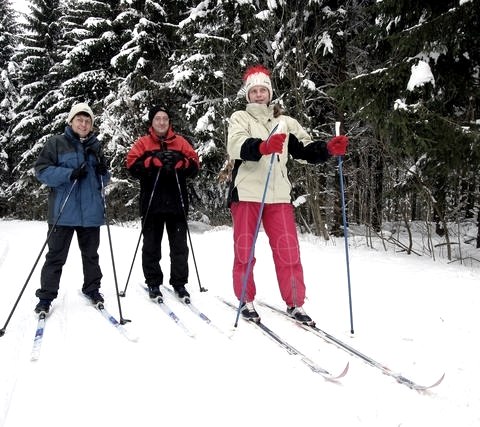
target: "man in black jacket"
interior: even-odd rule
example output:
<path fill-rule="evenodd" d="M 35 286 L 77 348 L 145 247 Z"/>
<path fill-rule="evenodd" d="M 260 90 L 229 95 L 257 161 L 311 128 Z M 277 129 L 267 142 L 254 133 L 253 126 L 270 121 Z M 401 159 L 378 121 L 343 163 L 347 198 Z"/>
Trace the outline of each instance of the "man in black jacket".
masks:
<path fill-rule="evenodd" d="M 163 274 L 160 264 L 162 253 L 162 239 L 165 228 L 168 235 L 170 251 L 170 283 L 179 298 L 186 300 L 190 296 L 185 287 L 189 274 L 188 263 L 187 226 L 186 219 L 188 208 L 188 196 L 186 188 L 186 179 L 195 176 L 199 169 L 199 158 L 192 146 L 184 137 L 174 132 L 168 111 L 163 106 L 153 106 L 149 113 L 150 128 L 147 135 L 140 137 L 134 144 L 127 155 L 126 164 L 129 171 L 133 176 L 140 179 L 140 213 L 142 217 L 143 246 L 142 251 L 142 267 L 151 298 L 162 297 L 160 287 L 163 283 Z"/>

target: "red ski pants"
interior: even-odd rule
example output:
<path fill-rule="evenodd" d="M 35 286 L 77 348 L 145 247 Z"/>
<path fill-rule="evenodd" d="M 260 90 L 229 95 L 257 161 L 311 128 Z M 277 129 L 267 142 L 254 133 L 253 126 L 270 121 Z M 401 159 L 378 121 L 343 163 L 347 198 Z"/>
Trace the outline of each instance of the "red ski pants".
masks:
<path fill-rule="evenodd" d="M 271 249 L 281 296 L 288 306 L 302 306 L 305 298 L 305 286 L 294 214 L 292 205 L 288 203 L 277 203 L 273 204 L 265 204 L 262 214 L 263 227 L 268 237 Z M 250 256 L 261 204 L 257 202 L 235 202 L 230 205 L 233 222 L 234 248 L 233 283 L 235 294 L 240 301 L 244 278 Z M 246 285 L 245 301 L 249 302 L 254 300 L 256 293 L 256 287 L 253 275 L 253 270 L 256 260 L 254 255 Z"/>

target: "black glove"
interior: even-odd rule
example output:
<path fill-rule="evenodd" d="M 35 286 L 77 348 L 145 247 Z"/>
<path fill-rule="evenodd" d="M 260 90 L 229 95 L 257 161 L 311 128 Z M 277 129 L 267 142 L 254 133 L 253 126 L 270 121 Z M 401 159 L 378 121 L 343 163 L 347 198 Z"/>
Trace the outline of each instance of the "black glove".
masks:
<path fill-rule="evenodd" d="M 182 153 L 178 151 L 174 150 L 169 150 L 165 151 L 160 151 L 155 153 L 155 157 L 157 157 L 162 163 L 164 168 L 168 170 L 173 170 L 176 164 L 180 161 L 184 160 L 184 157 Z"/>
<path fill-rule="evenodd" d="M 131 175 L 135 178 L 141 178 L 145 175 L 146 171 L 144 164 L 144 159 L 139 159 L 128 169 Z"/>
<path fill-rule="evenodd" d="M 87 166 L 86 162 L 84 162 L 77 168 L 73 169 L 72 174 L 71 172 L 70 179 L 71 181 L 80 180 L 86 177 L 87 173 L 86 166 Z"/>
<path fill-rule="evenodd" d="M 108 168 L 106 164 L 102 162 L 98 163 L 97 163 L 95 167 L 96 174 L 103 176 L 107 174 L 108 170 Z"/>

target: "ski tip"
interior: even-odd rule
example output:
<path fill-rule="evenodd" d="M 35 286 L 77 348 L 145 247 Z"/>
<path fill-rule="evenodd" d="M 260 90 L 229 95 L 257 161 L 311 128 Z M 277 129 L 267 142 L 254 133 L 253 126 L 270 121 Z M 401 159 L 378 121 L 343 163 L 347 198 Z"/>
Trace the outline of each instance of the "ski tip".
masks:
<path fill-rule="evenodd" d="M 345 377 L 348 372 L 349 368 L 349 363 L 348 361 L 343 371 L 336 375 L 328 372 L 324 372 L 319 370 L 314 372 L 320 373 L 327 381 L 335 382 Z"/>
<path fill-rule="evenodd" d="M 137 343 L 140 339 L 139 335 L 134 331 L 131 331 L 126 329 L 122 327 L 122 334 L 131 342 Z"/>
<path fill-rule="evenodd" d="M 4 336 L 6 331 L 5 328 L 1 328 L 3 329 L 0 329 L 0 337 Z"/>
<path fill-rule="evenodd" d="M 348 372 L 349 370 L 349 363 L 348 361 L 343 371 L 338 375 L 332 378 L 332 380 L 337 380 L 344 377 Z"/>
<path fill-rule="evenodd" d="M 437 381 L 427 386 L 422 385 L 410 380 L 404 376 L 400 375 L 396 377 L 397 381 L 402 384 L 405 385 L 411 389 L 420 392 L 426 392 L 431 389 L 439 385 L 443 380 L 445 376 L 444 372 Z"/>
<path fill-rule="evenodd" d="M 423 391 L 427 391 L 437 386 L 444 380 L 445 376 L 445 372 L 444 372 L 437 381 L 432 384 L 428 386 L 418 386 L 414 387 L 414 389 L 421 392 Z"/>
<path fill-rule="evenodd" d="M 434 383 L 431 387 L 434 387 L 440 384 L 444 380 L 445 376 L 446 373 L 444 372 L 439 379 L 440 380 L 436 380 L 438 381 Z"/>

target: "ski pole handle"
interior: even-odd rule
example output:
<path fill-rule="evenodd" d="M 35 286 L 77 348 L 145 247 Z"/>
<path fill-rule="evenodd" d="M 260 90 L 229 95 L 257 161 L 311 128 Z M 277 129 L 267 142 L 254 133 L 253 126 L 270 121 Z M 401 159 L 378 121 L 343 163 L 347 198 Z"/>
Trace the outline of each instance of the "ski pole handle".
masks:
<path fill-rule="evenodd" d="M 336 121 L 335 124 L 335 135 L 338 136 L 340 135 L 340 131 L 341 123 L 340 121 Z"/>

